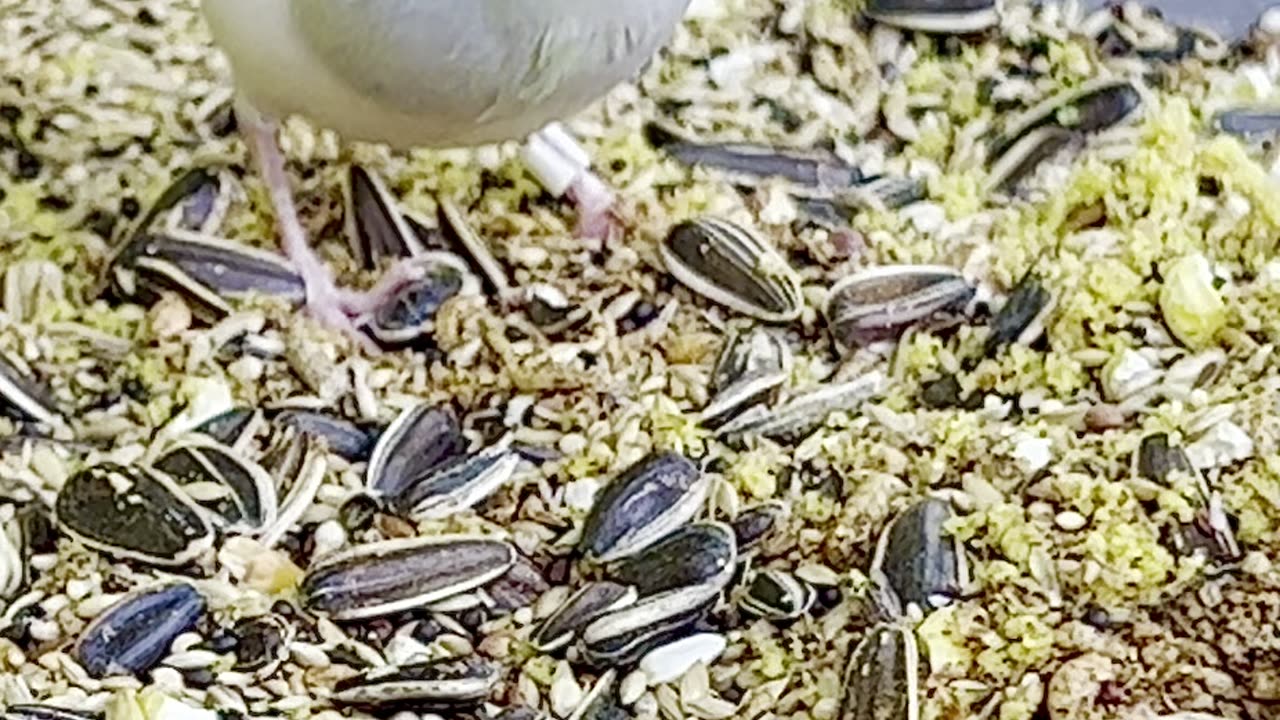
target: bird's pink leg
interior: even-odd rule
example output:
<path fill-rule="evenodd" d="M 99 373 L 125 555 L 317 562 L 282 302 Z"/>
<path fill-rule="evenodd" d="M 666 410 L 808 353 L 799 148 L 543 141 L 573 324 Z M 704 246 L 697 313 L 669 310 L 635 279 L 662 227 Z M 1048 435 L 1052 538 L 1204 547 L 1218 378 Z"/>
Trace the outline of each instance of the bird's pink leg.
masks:
<path fill-rule="evenodd" d="M 543 187 L 556 196 L 567 196 L 577 208 L 579 215 L 575 234 L 580 238 L 608 239 L 623 227 L 616 213 L 617 202 L 613 190 L 590 169 L 590 157 L 573 136 L 558 123 L 552 123 L 531 135 L 523 147 L 524 160 Z"/>
<path fill-rule="evenodd" d="M 616 197 L 612 189 L 591 170 L 583 169 L 569 187 L 566 194 L 576 207 L 578 212 L 578 218 L 575 235 L 580 238 L 609 239 L 623 227 L 616 213 Z"/>
<path fill-rule="evenodd" d="M 375 287 L 367 291 L 357 291 L 338 287 L 331 270 L 311 247 L 299 220 L 284 165 L 284 159 L 276 140 L 276 124 L 264 118 L 246 103 L 237 105 L 237 117 L 259 167 L 260 173 L 268 189 L 281 236 L 282 249 L 303 280 L 306 290 L 306 308 L 322 323 L 365 339 L 354 318 L 367 315 L 386 302 L 408 282 L 420 276 L 420 271 L 412 265 L 401 264 L 385 275 Z"/>

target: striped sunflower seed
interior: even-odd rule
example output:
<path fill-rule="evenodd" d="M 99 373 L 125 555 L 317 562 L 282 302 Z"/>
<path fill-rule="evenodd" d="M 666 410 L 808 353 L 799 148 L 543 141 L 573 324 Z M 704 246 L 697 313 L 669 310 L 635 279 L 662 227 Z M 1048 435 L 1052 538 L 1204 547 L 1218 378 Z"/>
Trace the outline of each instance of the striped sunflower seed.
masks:
<path fill-rule="evenodd" d="M 775 569 L 768 569 L 755 574 L 740 601 L 740 607 L 752 615 L 772 621 L 790 620 L 800 617 L 812 607 L 816 597 L 816 592 L 812 586 L 788 572 Z"/>
<path fill-rule="evenodd" d="M 685 586 L 701 584 L 724 587 L 734 573 L 737 556 L 735 536 L 730 526 L 717 522 L 702 522 L 684 526 L 645 549 L 621 561 L 610 569 L 610 576 L 616 581 L 634 586 L 642 597 Z"/>
<path fill-rule="evenodd" d="M 202 505 L 211 511 L 210 517 L 218 526 L 236 531 L 252 532 L 271 524 L 275 520 L 278 508 L 275 481 L 264 468 L 228 447 L 212 440 L 193 436 L 184 439 L 168 449 L 152 463 L 152 468 L 169 476 L 181 488 L 198 483 L 209 483 L 226 489 L 226 493 Z"/>
<path fill-rule="evenodd" d="M 420 404 L 403 411 L 382 434 L 373 450 L 366 473 L 366 485 L 371 494 L 393 505 L 423 478 L 463 456 L 468 444 L 455 415 L 450 409 L 424 404 Z"/>
<path fill-rule="evenodd" d="M 505 541 L 476 536 L 446 535 L 369 543 L 323 559 L 312 566 L 303 580 L 300 591 L 306 607 L 339 620 L 353 620 L 379 616 L 427 605 L 478 588 L 502 575 L 516 562 L 516 549 Z"/>
<path fill-rule="evenodd" d="M 402 514 L 417 520 L 440 519 L 470 508 L 491 495 L 511 480 L 520 462 L 520 455 L 511 449 L 512 437 L 509 433 L 492 445 L 480 451 L 449 460 L 423 474 L 392 501 Z"/>
<path fill-rule="evenodd" d="M 959 541 L 943 527 L 954 514 L 950 501 L 938 498 L 928 498 L 909 507 L 892 519 L 881 534 L 876 547 L 870 575 L 892 591 L 892 597 L 885 599 L 898 602 L 898 608 L 886 608 L 891 614 L 900 615 L 911 604 L 926 612 L 945 606 L 960 596 L 969 583 L 969 571 L 966 553 Z"/>
<path fill-rule="evenodd" d="M 13 410 L 21 417 L 31 421 L 52 427 L 66 427 L 68 424 L 51 391 L 19 368 L 7 354 L 0 353 L 0 404 Z"/>
<path fill-rule="evenodd" d="M 995 0 L 870 0 L 863 13 L 875 21 L 903 29 L 942 34 L 966 34 L 986 30 L 998 24 L 999 16 Z"/>
<path fill-rule="evenodd" d="M 765 322 L 786 323 L 798 318 L 804 307 L 800 278 L 783 257 L 754 232 L 727 221 L 713 218 L 682 222 L 674 227 L 659 248 L 667 270 L 679 281 L 701 295 L 728 308 Z"/>
<path fill-rule="evenodd" d="M 876 342 L 896 339 L 911 327 L 921 325 L 934 326 L 950 321 L 965 308 L 977 291 L 959 271 L 943 266 L 923 266 L 901 265 L 874 267 L 840 280 L 831 290 L 826 309 L 827 320 L 836 344 L 846 349 L 862 347 Z"/>
<path fill-rule="evenodd" d="M 37 704 L 12 704 L 0 711 L 0 720 L 103 720 L 103 713 L 68 709 L 51 705 Z"/>
<path fill-rule="evenodd" d="M 839 715 L 839 720 L 878 720 L 891 718 L 903 720 L 919 720 L 920 656 L 914 632 L 910 628 L 890 625 L 881 625 L 872 629 L 852 651 L 845 670 L 842 691 L 843 695 Z"/>
<path fill-rule="evenodd" d="M 722 590 L 721 586 L 703 584 L 681 587 L 646 597 L 631 605 L 601 615 L 584 627 L 580 640 L 584 659 L 598 667 L 615 667 L 632 663 L 654 648 L 683 636 L 714 604 Z"/>
<path fill-rule="evenodd" d="M 793 360 L 790 346 L 778 336 L 762 328 L 757 328 L 749 333 L 736 333 L 725 343 L 712 374 L 712 397 L 701 413 L 702 424 L 713 428 L 727 421 L 729 417 L 745 408 L 774 401 L 779 388 L 789 379 L 792 370 Z"/>
<path fill-rule="evenodd" d="M 331 700 L 338 705 L 369 709 L 383 709 L 400 708 L 447 710 L 481 703 L 496 690 L 502 678 L 501 666 L 473 657 L 464 659 L 446 658 L 400 666 L 389 666 L 367 670 L 357 676 L 340 681 L 335 685 Z"/>
<path fill-rule="evenodd" d="M 110 270 L 116 289 L 121 296 L 147 305 L 156 302 L 164 291 L 175 292 L 184 299 L 198 318 L 211 324 L 233 312 L 232 301 L 254 294 L 279 297 L 293 304 L 301 304 L 305 298 L 305 288 L 301 278 L 283 256 L 221 238 L 179 229 L 171 229 L 159 234 L 140 236 L 121 252 Z"/>
<path fill-rule="evenodd" d="M 1141 97 L 1133 84 L 1127 80 L 1101 79 L 1050 97 L 1014 119 L 1003 134 L 994 138 L 990 155 L 988 190 L 1006 192 L 1012 189 L 1042 161 L 1070 145 L 1080 142 L 1085 136 L 1117 125 L 1133 114 L 1140 106 Z"/>
<path fill-rule="evenodd" d="M 710 489 L 710 480 L 688 459 L 674 452 L 656 452 L 634 464 L 602 490 L 586 519 L 578 548 L 590 561 L 606 563 L 632 555 L 652 545 L 690 520 L 703 506 Z"/>
<path fill-rule="evenodd" d="M 608 581 L 597 581 L 586 584 L 572 595 L 537 627 L 531 635 L 530 641 L 539 652 L 550 653 L 570 643 L 579 631 L 600 615 L 634 604 L 639 596 L 635 588 Z"/>

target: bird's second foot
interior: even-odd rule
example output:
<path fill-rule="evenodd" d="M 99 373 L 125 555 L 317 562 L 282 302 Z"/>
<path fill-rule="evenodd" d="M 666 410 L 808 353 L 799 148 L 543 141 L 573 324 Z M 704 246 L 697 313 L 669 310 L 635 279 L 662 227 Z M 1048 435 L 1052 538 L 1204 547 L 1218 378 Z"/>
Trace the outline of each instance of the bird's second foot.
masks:
<path fill-rule="evenodd" d="M 567 194 L 576 207 L 579 215 L 575 231 L 575 237 L 608 240 L 623 231 L 623 224 L 617 213 L 617 201 L 614 193 L 603 180 L 589 170 L 583 170 L 568 189 Z"/>

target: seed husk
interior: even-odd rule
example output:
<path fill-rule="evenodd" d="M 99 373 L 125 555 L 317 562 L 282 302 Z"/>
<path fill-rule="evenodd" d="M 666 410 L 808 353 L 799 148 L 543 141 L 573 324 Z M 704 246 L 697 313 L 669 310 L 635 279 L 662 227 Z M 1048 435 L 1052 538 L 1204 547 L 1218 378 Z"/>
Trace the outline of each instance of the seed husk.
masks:
<path fill-rule="evenodd" d="M 691 519 L 703 505 L 709 491 L 710 481 L 691 461 L 675 452 L 654 452 L 630 467 L 602 490 L 586 520 L 578 548 L 590 561 L 606 563 L 634 554 L 653 544 Z"/>
<path fill-rule="evenodd" d="M 994 139 L 990 156 L 990 175 L 987 186 L 991 190 L 1009 190 L 1043 160 L 1090 134 L 1109 128 L 1125 120 L 1140 106 L 1141 98 L 1136 88 L 1129 81 L 1104 78 L 1050 97 L 1013 120 L 1003 134 Z"/>
<path fill-rule="evenodd" d="M 610 569 L 610 575 L 616 581 L 634 586 L 642 597 L 685 586 L 699 584 L 724 586 L 733 574 L 737 557 L 735 537 L 730 527 L 720 522 L 701 522 L 682 527 L 645 549 L 621 561 Z"/>
<path fill-rule="evenodd" d="M 357 423 L 320 411 L 295 408 L 287 408 L 268 415 L 274 424 L 292 427 L 303 433 L 324 439 L 328 449 L 349 462 L 363 462 L 369 460 L 382 430 L 380 427 L 367 423 Z"/>
<path fill-rule="evenodd" d="M 505 573 L 484 587 L 483 592 L 487 599 L 487 604 L 494 609 L 508 612 L 532 605 L 543 594 L 551 588 L 539 568 L 526 555 L 520 554 L 512 567 Z"/>
<path fill-rule="evenodd" d="M 171 229 L 159 234 L 141 236 L 123 250 L 112 269 L 115 285 L 122 296 L 146 304 L 154 303 L 165 290 L 175 292 L 187 302 L 195 316 L 206 322 L 216 322 L 231 313 L 233 300 L 256 294 L 279 297 L 293 304 L 301 304 L 305 298 L 305 288 L 301 278 L 282 256 L 221 238 L 178 229 Z"/>
<path fill-rule="evenodd" d="M 920 656 L 914 632 L 909 628 L 890 625 L 881 625 L 872 629 L 851 653 L 844 675 L 840 720 L 885 720 L 890 719 L 919 720 Z"/>
<path fill-rule="evenodd" d="M 0 720 L 103 720 L 103 713 L 75 710 L 50 705 L 38 704 L 13 704 L 0 711 Z"/>
<path fill-rule="evenodd" d="M 969 580 L 967 558 L 959 542 L 944 529 L 944 524 L 954 515 L 951 503 L 939 498 L 928 498 L 909 507 L 892 520 L 882 533 L 877 544 L 871 572 L 872 576 L 885 583 L 900 605 L 899 611 L 913 605 L 926 612 L 945 606 L 961 595 Z"/>
<path fill-rule="evenodd" d="M 486 289 L 500 299 L 506 299 L 512 296 L 513 290 L 506 270 L 493 255 L 488 243 L 470 226 L 463 211 L 452 201 L 446 198 L 438 198 L 438 219 L 445 236 L 452 245 L 464 248 L 468 256 L 479 270 Z"/>
<path fill-rule="evenodd" d="M 828 301 L 826 315 L 832 334 L 838 345 L 846 349 L 861 347 L 877 342 L 896 339 L 913 326 L 933 326 L 953 321 L 975 295 L 976 290 L 959 271 L 946 266 L 912 265 L 874 267 L 845 278 L 832 287 Z"/>
<path fill-rule="evenodd" d="M 1149 480 L 1163 484 L 1167 483 L 1169 476 L 1176 472 L 1186 473 L 1197 479 L 1197 485 L 1203 497 L 1208 497 L 1209 489 L 1202 475 L 1195 469 L 1183 448 L 1171 445 L 1167 433 L 1153 433 L 1143 438 L 1135 458 L 1135 470 L 1141 476 Z"/>
<path fill-rule="evenodd" d="M 255 422 L 258 418 L 258 413 L 253 409 L 245 407 L 236 407 L 219 414 L 200 424 L 194 428 L 193 433 L 206 436 L 227 446 L 234 447 L 241 443 L 254 429 Z"/>
<path fill-rule="evenodd" d="M 651 649 L 671 641 L 684 634 L 709 609 L 721 592 L 722 587 L 709 585 L 694 585 L 677 588 L 646 597 L 631 605 L 599 616 L 582 630 L 581 640 L 584 657 L 588 662 L 601 667 L 614 667 L 635 662 Z"/>
<path fill-rule="evenodd" d="M 424 404 L 405 409 L 382 434 L 373 451 L 367 470 L 367 486 L 374 495 L 393 503 L 423 478 L 448 463 L 461 456 L 467 449 L 467 443 L 455 414 L 450 409 Z"/>
<path fill-rule="evenodd" d="M 391 666 L 370 669 L 357 676 L 340 681 L 335 686 L 331 698 L 335 704 L 368 709 L 449 709 L 477 704 L 485 700 L 499 685 L 502 675 L 500 666 L 479 658 L 445 658 L 402 666 Z"/>
<path fill-rule="evenodd" d="M 798 442 L 814 432 L 835 412 L 850 411 L 882 390 L 885 378 L 876 371 L 851 381 L 819 387 L 799 394 L 772 408 L 755 406 L 717 429 L 718 435 L 732 442 L 751 436 L 760 436 L 786 443 Z"/>
<path fill-rule="evenodd" d="M 151 669 L 162 659 L 177 636 L 192 629 L 205 612 L 206 600 L 190 583 L 178 582 L 130 594 L 109 608 L 86 627 L 75 646 L 74 655 L 89 674 L 95 677 L 120 674 L 138 675 Z"/>
<path fill-rule="evenodd" d="M 863 181 L 864 176 L 860 169 L 847 163 L 830 153 L 787 150 L 759 145 L 726 143 L 700 143 L 684 139 L 675 132 L 656 123 L 648 123 L 645 129 L 646 137 L 651 144 L 686 165 L 713 168 L 726 174 L 729 180 L 752 186 L 768 178 L 782 178 L 802 188 L 834 190 L 855 185 Z"/>
<path fill-rule="evenodd" d="M 352 164 L 349 170 L 347 183 L 344 188 L 346 234 L 353 254 L 362 267 L 368 270 L 376 269 L 381 261 L 387 258 L 412 257 L 426 251 L 401 211 L 398 204 L 390 195 L 381 179 L 375 173 L 360 165 Z"/>
<path fill-rule="evenodd" d="M 674 227 L 659 248 L 667 270 L 679 281 L 703 296 L 728 308 L 765 322 L 786 323 L 795 320 L 803 312 L 804 303 L 799 276 L 783 257 L 754 232 L 730 222 L 712 217 L 682 222 Z"/>
<path fill-rule="evenodd" d="M 23 418 L 52 427 L 66 427 L 68 424 L 51 391 L 21 371 L 15 363 L 3 353 L 0 353 L 0 403 L 13 409 Z"/>
<path fill-rule="evenodd" d="M 429 336 L 433 330 L 435 316 L 440 307 L 453 298 L 480 294 L 480 283 L 471 273 L 465 261 L 450 253 L 440 252 L 425 252 L 416 256 L 413 262 L 422 266 L 423 277 L 406 284 L 395 296 L 374 312 L 365 329 L 384 348 L 395 348 L 407 346 Z"/>
<path fill-rule="evenodd" d="M 787 512 L 787 507 L 783 502 L 774 500 L 765 502 L 745 509 L 731 522 L 739 555 L 742 556 L 755 549 L 778 525 Z"/>
<path fill-rule="evenodd" d="M 979 32 L 998 25 L 999 17 L 995 0 L 870 0 L 863 12 L 872 20 L 903 29 L 942 34 L 963 34 Z"/>
<path fill-rule="evenodd" d="M 614 687 L 616 682 L 616 671 L 611 669 L 603 673 L 584 696 L 567 720 L 624 720 L 631 717 L 630 713 L 618 706 L 615 697 Z"/>
<path fill-rule="evenodd" d="M 985 342 L 985 352 L 988 357 L 993 356 L 1003 346 L 1016 342 L 1027 344 L 1043 333 L 1043 317 L 1051 306 L 1052 296 L 1043 286 L 1038 275 L 1029 271 L 1014 288 L 992 322 L 991 333 Z"/>
<path fill-rule="evenodd" d="M 703 425 L 714 428 L 727 420 L 730 415 L 747 407 L 772 402 L 778 390 L 790 377 L 793 361 L 790 347 L 778 336 L 762 328 L 757 328 L 749 333 L 738 333 L 730 337 L 721 352 L 712 375 L 712 396 L 701 415 Z"/>
<path fill-rule="evenodd" d="M 1280 108 L 1262 106 L 1233 108 L 1220 112 L 1215 116 L 1215 123 L 1220 131 L 1227 133 L 1248 137 L 1274 134 L 1280 127 Z"/>
<path fill-rule="evenodd" d="M 417 520 L 440 519 L 471 508 L 509 482 L 520 463 L 520 455 L 511 449 L 512 437 L 509 433 L 493 445 L 475 453 L 450 460 L 424 474 L 394 499 L 395 506 L 407 516 Z"/>
<path fill-rule="evenodd" d="M 635 588 L 608 581 L 597 581 L 587 583 L 572 595 L 537 627 L 529 640 L 539 652 L 550 653 L 572 642 L 576 634 L 594 619 L 608 612 L 634 604 L 639 597 Z"/>
<path fill-rule="evenodd" d="M 285 618 L 273 613 L 238 620 L 230 632 L 236 639 L 235 655 L 236 661 L 233 670 L 256 673 L 260 677 L 266 677 L 272 674 L 288 656 L 288 649 L 295 633 L 295 626 Z"/>
<path fill-rule="evenodd" d="M 274 522 L 278 508 L 274 479 L 262 467 L 238 454 L 229 447 L 208 439 L 202 440 L 197 436 L 188 438 L 168 449 L 152 465 L 153 469 L 165 473 L 181 486 L 196 483 L 214 483 L 229 489 L 229 495 L 220 501 L 214 501 L 212 509 L 214 520 L 223 526 L 242 531 L 254 531 Z"/>
<path fill-rule="evenodd" d="M 65 533 L 88 547 L 116 556 L 164 567 L 184 565 L 211 547 L 214 535 L 206 512 L 191 500 L 165 475 L 143 467 L 126 467 L 108 463 L 87 468 L 70 477 L 58 494 L 55 509 L 58 526 Z"/>
<path fill-rule="evenodd" d="M 809 584 L 789 573 L 775 569 L 768 569 L 755 574 L 740 602 L 742 609 L 758 617 L 774 621 L 795 619 L 806 613 L 812 606 L 817 593 Z"/>
<path fill-rule="evenodd" d="M 337 620 L 355 620 L 389 614 L 425 605 L 478 588 L 504 574 L 516 561 L 516 549 L 504 541 L 476 536 L 446 535 L 369 543 L 326 558 L 313 565 L 304 578 L 300 592 L 309 609 L 327 614 Z"/>
<path fill-rule="evenodd" d="M 647 138 L 652 145 L 687 166 L 714 169 L 735 185 L 753 188 L 770 179 L 784 179 L 801 212 L 810 220 L 831 227 L 846 228 L 858 208 L 877 203 L 890 208 L 902 207 L 925 197 L 923 183 L 907 178 L 864 174 L 861 169 L 846 162 L 830 152 L 786 149 L 742 143 L 700 143 L 683 138 L 675 132 L 656 123 L 649 123 L 645 129 Z"/>

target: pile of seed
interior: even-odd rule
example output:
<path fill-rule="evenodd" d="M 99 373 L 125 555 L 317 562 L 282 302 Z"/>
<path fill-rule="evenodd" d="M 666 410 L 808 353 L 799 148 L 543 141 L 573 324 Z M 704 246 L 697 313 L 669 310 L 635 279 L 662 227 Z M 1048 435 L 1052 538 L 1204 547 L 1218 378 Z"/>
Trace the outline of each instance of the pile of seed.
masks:
<path fill-rule="evenodd" d="M 538 186 L 510 147 L 395 154 L 290 121 L 282 138 L 307 233 L 338 273 L 367 285 L 394 259 L 409 255 L 429 270 L 366 328 L 379 353 L 315 326 L 297 311 L 302 285 L 277 254 L 269 204 L 235 131 L 227 64 L 210 45 L 195 0 L 0 0 L 0 607 L 0 712 L 6 720 L 158 720 L 163 717 L 634 718 L 1265 718 L 1280 704 L 1280 467 L 1278 463 L 1280 154 L 1275 143 L 1280 46 L 1262 27 L 1237 43 L 1168 24 L 1135 6 L 1087 13 L 1078 3 L 927 3 L 831 0 L 695 0 L 675 41 L 642 77 L 567 124 L 623 199 L 628 236 L 610 242 L 572 238 L 572 210 Z"/>

